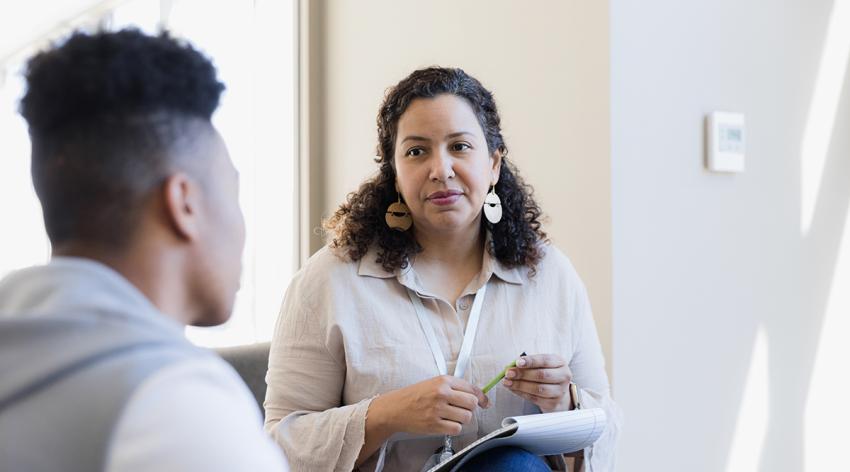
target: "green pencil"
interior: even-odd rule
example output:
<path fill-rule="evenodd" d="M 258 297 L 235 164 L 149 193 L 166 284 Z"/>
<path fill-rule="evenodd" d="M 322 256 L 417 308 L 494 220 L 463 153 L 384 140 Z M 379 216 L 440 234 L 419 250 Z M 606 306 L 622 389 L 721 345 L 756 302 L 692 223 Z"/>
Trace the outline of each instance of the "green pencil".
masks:
<path fill-rule="evenodd" d="M 510 364 L 508 365 L 494 378 L 482 389 L 483 393 L 486 394 L 505 377 L 507 370 L 511 368 L 516 367 L 516 359 Z M 526 352 L 522 352 L 519 357 L 526 356 Z"/>

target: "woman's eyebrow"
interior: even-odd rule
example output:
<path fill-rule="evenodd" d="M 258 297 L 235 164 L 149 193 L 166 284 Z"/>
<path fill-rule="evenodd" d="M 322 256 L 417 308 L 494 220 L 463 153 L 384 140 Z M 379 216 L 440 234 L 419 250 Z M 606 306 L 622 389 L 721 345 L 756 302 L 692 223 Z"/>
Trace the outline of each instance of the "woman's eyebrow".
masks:
<path fill-rule="evenodd" d="M 459 131 L 457 132 L 451 133 L 447 135 L 446 134 L 446 139 L 449 139 L 457 137 L 464 135 L 468 135 L 474 137 L 476 136 L 472 133 L 467 131 Z"/>
<path fill-rule="evenodd" d="M 450 139 L 464 135 L 469 135 L 467 136 L 476 137 L 473 133 L 466 131 L 458 131 L 446 135 L 444 139 Z M 406 137 L 400 142 L 403 143 L 410 140 L 415 141 L 431 142 L 430 138 L 422 137 L 422 136 L 411 135 Z"/>
<path fill-rule="evenodd" d="M 429 142 L 431 140 L 430 139 L 420 136 L 411 135 L 404 138 L 401 142 L 402 144 L 408 140 L 421 141 Z"/>

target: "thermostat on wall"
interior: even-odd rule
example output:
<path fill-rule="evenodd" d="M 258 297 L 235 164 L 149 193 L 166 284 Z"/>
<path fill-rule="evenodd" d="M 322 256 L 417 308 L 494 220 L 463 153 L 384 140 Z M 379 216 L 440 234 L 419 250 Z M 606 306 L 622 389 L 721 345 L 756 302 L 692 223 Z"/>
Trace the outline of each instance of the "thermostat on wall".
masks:
<path fill-rule="evenodd" d="M 707 158 L 706 165 L 709 170 L 717 172 L 743 172 L 745 168 L 745 124 L 744 115 L 739 113 L 719 112 L 711 112 L 706 119 Z"/>

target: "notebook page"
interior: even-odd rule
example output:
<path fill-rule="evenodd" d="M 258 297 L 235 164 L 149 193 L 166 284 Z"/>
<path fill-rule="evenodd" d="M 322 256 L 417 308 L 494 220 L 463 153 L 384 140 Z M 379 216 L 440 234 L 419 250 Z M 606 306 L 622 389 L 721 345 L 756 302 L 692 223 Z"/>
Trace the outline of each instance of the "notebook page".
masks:
<path fill-rule="evenodd" d="M 574 452 L 590 446 L 595 442 L 604 430 L 606 425 L 606 416 L 604 410 L 599 408 L 593 408 L 544 414 L 509 417 L 503 420 L 503 426 L 514 424 L 518 425 L 518 430 L 512 437 L 496 441 L 506 445 L 518 445 L 537 455 L 550 455 Z"/>
<path fill-rule="evenodd" d="M 505 446 L 515 446 L 523 448 L 536 455 L 556 455 L 574 452 L 589 447 L 599 438 L 606 426 L 606 414 L 601 408 L 588 409 L 510 417 L 505 418 L 502 423 L 503 427 L 480 439 L 455 455 L 451 460 L 434 467 L 430 471 L 455 471 L 472 458 L 493 448 Z"/>

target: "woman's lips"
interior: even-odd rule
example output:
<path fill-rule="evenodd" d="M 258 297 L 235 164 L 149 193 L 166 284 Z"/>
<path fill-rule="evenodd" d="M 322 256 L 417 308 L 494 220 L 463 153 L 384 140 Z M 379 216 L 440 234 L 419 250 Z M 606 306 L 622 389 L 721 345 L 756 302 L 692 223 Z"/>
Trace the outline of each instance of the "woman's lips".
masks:
<path fill-rule="evenodd" d="M 444 206 L 453 204 L 459 200 L 461 195 L 459 194 L 450 195 L 445 197 L 437 198 L 433 198 L 429 199 L 430 202 L 436 205 L 440 206 Z"/>
<path fill-rule="evenodd" d="M 440 206 L 444 206 L 451 205 L 455 203 L 459 200 L 462 195 L 462 193 L 458 191 L 441 191 L 439 192 L 435 192 L 428 196 L 428 201 L 435 205 Z"/>

